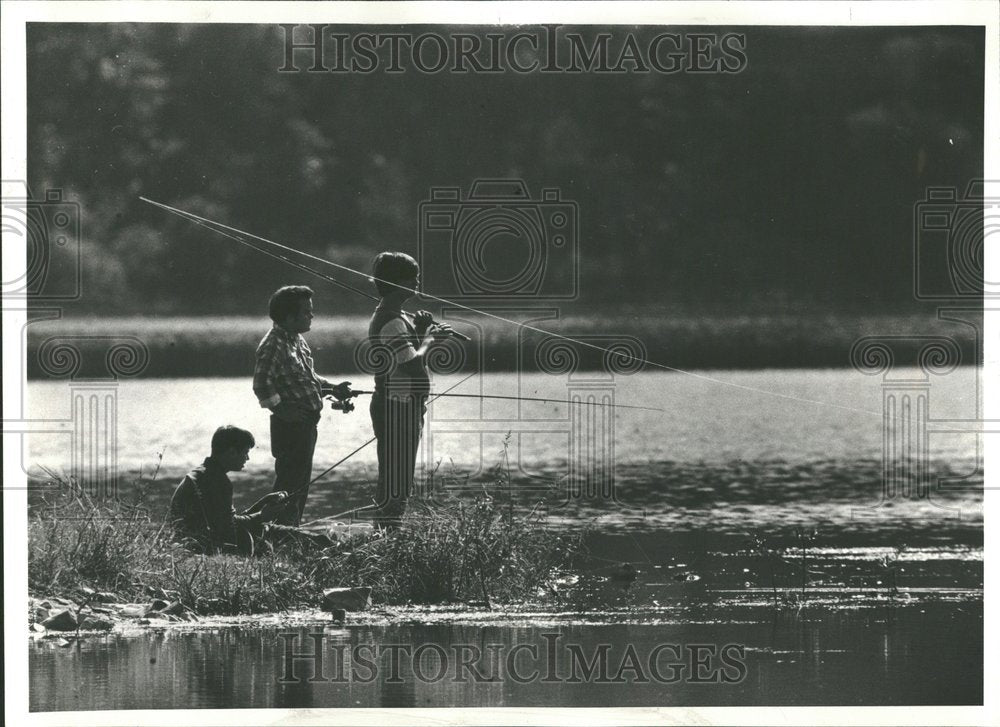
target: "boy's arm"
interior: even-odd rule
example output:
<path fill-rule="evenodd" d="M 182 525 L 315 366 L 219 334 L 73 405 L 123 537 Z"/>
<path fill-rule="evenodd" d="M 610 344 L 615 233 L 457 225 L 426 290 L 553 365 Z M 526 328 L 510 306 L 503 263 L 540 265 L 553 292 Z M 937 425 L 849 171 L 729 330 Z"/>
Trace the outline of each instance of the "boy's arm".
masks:
<path fill-rule="evenodd" d="M 420 346 L 416 349 L 410 341 L 409 333 L 402 321 L 395 319 L 386 323 L 380 332 L 380 340 L 383 345 L 387 345 L 394 353 L 397 370 L 410 378 L 417 379 L 422 379 L 426 377 L 424 369 L 424 358 L 429 348 L 435 340 L 446 338 L 450 329 L 449 325 L 431 325 L 423 326 L 425 331 L 421 336 Z"/>
<path fill-rule="evenodd" d="M 201 508 L 201 504 L 195 492 L 195 486 L 191 478 L 186 475 L 177 488 L 171 500 L 170 509 L 170 521 L 174 528 L 188 535 L 195 536 L 203 533 L 207 535 L 205 518 Z"/>
<path fill-rule="evenodd" d="M 253 525 L 260 521 L 260 513 L 236 513 L 233 507 L 233 521 L 238 525 Z"/>
<path fill-rule="evenodd" d="M 273 520 L 279 515 L 286 505 L 288 494 L 283 491 L 270 492 L 239 514 L 234 515 L 235 521 L 250 524 L 261 522 L 269 522 Z"/>
<path fill-rule="evenodd" d="M 274 385 L 273 372 L 275 365 L 277 350 L 277 340 L 272 337 L 266 337 L 258 347 L 255 358 L 255 364 L 253 380 L 253 391 L 258 400 L 259 404 L 262 408 L 272 409 L 281 403 L 281 398 Z"/>

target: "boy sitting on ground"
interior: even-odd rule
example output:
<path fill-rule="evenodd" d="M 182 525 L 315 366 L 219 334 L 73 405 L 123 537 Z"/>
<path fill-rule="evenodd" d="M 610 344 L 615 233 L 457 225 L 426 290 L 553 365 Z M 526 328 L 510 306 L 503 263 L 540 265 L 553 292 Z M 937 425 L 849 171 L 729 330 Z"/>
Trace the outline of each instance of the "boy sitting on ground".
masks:
<path fill-rule="evenodd" d="M 284 491 L 270 493 L 242 513 L 237 514 L 233 505 L 233 487 L 227 473 L 242 470 L 256 441 L 250 432 L 234 426 L 224 426 L 216 429 L 211 442 L 211 455 L 185 476 L 176 489 L 171 500 L 169 519 L 174 528 L 176 539 L 197 552 L 209 554 L 228 553 L 253 554 L 256 542 L 265 541 L 273 545 L 290 542 L 322 548 L 334 543 L 325 536 L 272 522 L 284 510 L 288 496 Z"/>

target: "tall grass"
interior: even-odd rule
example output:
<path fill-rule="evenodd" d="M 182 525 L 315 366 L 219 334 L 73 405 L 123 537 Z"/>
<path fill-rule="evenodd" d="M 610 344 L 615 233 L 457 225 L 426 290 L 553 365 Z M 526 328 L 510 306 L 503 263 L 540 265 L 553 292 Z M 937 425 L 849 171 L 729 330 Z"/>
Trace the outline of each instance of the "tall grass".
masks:
<path fill-rule="evenodd" d="M 140 502 L 94 502 L 74 482 L 59 481 L 60 491 L 34 508 L 29 519 L 29 586 L 34 595 L 75 595 L 83 586 L 114 593 L 123 601 L 140 601 L 160 593 L 202 613 L 257 613 L 315 606 L 326 588 L 338 586 L 372 586 L 375 599 L 383 603 L 439 603 L 459 600 L 518 601 L 533 596 L 568 560 L 581 539 L 547 532 L 542 516 L 534 511 L 519 514 L 509 495 L 509 472 L 498 470 L 497 488 L 506 480 L 506 503 L 485 488 L 475 499 L 443 505 L 415 501 L 398 530 L 357 537 L 324 551 L 291 544 L 254 556 L 194 554 L 173 542 L 171 529 L 143 509 Z"/>
<path fill-rule="evenodd" d="M 374 597 L 385 603 L 433 603 L 463 601 L 512 602 L 534 595 L 539 588 L 553 580 L 557 569 L 567 563 L 579 545 L 580 539 L 545 529 L 543 517 L 533 511 L 520 515 L 505 503 L 485 493 L 468 502 L 410 510 L 397 532 L 359 542 L 342 556 L 323 559 L 317 563 L 316 577 L 332 585 L 364 584 L 372 587 Z"/>
<path fill-rule="evenodd" d="M 34 592 L 49 593 L 71 590 L 83 585 L 126 595 L 136 595 L 136 578 L 140 567 L 159 569 L 161 559 L 176 549 L 164 524 L 155 522 L 138 502 L 96 502 L 72 480 L 63 479 L 49 473 L 58 494 L 45 497 L 33 507 L 34 513 L 29 520 L 28 537 L 29 586 Z"/>

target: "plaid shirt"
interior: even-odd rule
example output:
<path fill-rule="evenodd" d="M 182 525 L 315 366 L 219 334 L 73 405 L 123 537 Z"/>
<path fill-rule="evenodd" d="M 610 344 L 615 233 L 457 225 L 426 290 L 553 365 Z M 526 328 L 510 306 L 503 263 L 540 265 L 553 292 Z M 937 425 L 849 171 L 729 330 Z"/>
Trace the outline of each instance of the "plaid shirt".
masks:
<path fill-rule="evenodd" d="M 289 332 L 276 324 L 263 338 L 257 348 L 253 384 L 253 389 L 261 407 L 270 409 L 282 402 L 295 402 L 312 411 L 321 411 L 323 407 L 321 393 L 322 387 L 331 385 L 328 381 L 316 374 L 310 349 L 301 335 Z"/>

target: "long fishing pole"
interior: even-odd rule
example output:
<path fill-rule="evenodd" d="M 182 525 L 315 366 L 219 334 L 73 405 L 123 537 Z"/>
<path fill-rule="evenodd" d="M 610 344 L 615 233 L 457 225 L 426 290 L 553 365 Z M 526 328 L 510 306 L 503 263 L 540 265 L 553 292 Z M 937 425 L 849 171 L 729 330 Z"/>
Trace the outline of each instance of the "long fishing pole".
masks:
<path fill-rule="evenodd" d="M 177 212 L 182 213 L 187 219 L 204 228 L 222 235 L 242 245 L 274 259 L 279 260 L 300 270 L 314 275 L 330 283 L 374 301 L 379 301 L 378 297 L 341 281 L 313 268 L 279 254 L 257 246 L 237 235 L 215 226 L 221 224 L 178 210 Z M 167 206 L 157 203 L 141 196 L 140 199 L 156 206 L 166 209 L 171 209 Z"/>
<path fill-rule="evenodd" d="M 444 397 L 451 398 L 490 399 L 522 401 L 531 401 L 536 402 L 586 406 L 597 406 L 611 408 L 620 408 L 661 412 L 665 412 L 665 409 L 638 405 L 614 404 L 602 402 L 578 400 L 571 400 L 515 396 L 472 394 L 451 394 L 446 392 L 438 395 L 434 398 Z M 340 401 L 346 400 L 361 395 L 373 395 L 377 392 L 365 390 L 351 390 L 348 396 Z"/>
<path fill-rule="evenodd" d="M 833 408 L 880 417 L 884 416 L 882 412 L 801 397 L 728 381 L 664 364 L 543 329 L 448 299 L 401 286 L 391 281 L 381 280 L 363 272 L 254 234 L 200 216 L 193 213 L 140 196 L 143 201 L 194 222 L 202 222 L 204 226 L 221 234 L 225 230 L 249 237 L 275 247 L 365 278 L 388 284 L 435 301 L 538 333 L 601 352 L 609 356 L 613 356 L 626 363 L 635 362 L 677 373 L 708 382 L 748 392 L 763 394 L 792 401 Z"/>
<path fill-rule="evenodd" d="M 274 259 L 279 260 L 295 268 L 316 276 L 325 281 L 374 301 L 378 302 L 380 298 L 353 286 L 347 284 L 320 271 L 284 256 L 253 244 L 238 236 L 216 226 L 222 224 L 177 210 L 194 223 L 204 228 L 222 235 L 248 248 Z M 449 336 L 465 341 L 471 341 L 470 337 L 458 331 L 448 330 Z M 143 197 L 140 197 L 143 201 L 173 211 L 172 209 Z M 431 324 L 438 325 L 437 321 L 432 318 Z M 286 249 L 294 251 L 294 247 Z"/>

